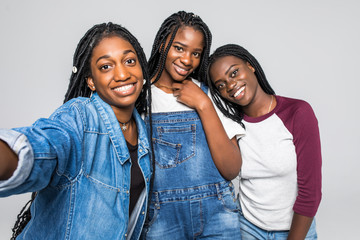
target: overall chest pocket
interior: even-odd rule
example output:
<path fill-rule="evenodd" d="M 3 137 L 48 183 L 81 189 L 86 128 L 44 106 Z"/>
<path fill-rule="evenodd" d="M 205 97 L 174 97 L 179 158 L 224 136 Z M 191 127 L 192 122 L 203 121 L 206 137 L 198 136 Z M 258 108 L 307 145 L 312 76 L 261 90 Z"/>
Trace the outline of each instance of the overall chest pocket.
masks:
<path fill-rule="evenodd" d="M 161 168 L 172 168 L 186 161 L 195 156 L 196 134 L 196 124 L 187 124 L 189 125 L 165 126 L 158 126 L 154 128 L 155 135 L 153 139 L 154 143 L 155 159 L 156 164 Z"/>

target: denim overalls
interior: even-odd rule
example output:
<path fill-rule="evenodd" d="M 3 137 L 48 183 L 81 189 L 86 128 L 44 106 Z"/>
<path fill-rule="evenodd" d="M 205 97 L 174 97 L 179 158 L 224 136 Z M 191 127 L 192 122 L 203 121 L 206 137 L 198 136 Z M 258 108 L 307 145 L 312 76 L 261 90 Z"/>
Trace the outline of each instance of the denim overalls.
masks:
<path fill-rule="evenodd" d="M 153 139 L 155 156 L 155 176 L 149 209 L 149 215 L 144 227 L 142 238 L 149 239 L 172 239 L 196 239 L 200 238 L 217 239 L 240 239 L 239 205 L 235 197 L 232 183 L 221 176 L 212 159 L 200 118 L 196 111 L 183 111 L 181 112 L 165 112 L 152 114 Z M 149 118 L 146 118 L 146 123 L 149 127 Z M 203 91 L 207 92 L 207 88 L 202 86 Z"/>

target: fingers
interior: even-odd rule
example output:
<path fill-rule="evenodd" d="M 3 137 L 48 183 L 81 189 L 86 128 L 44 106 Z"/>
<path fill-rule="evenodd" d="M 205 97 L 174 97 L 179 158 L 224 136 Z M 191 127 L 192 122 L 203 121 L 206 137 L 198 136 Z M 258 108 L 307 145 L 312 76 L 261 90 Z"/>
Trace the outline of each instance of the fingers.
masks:
<path fill-rule="evenodd" d="M 179 97 L 180 97 L 182 89 L 183 89 L 183 83 L 174 83 L 172 84 L 173 92 L 173 96 L 177 98 L 177 101 Z"/>
<path fill-rule="evenodd" d="M 190 80 L 185 80 L 181 82 L 176 82 L 172 84 L 173 92 L 173 96 L 177 98 L 177 101 L 184 103 L 183 101 L 188 101 L 187 99 L 191 100 L 192 99 L 191 95 L 192 97 L 197 91 L 198 86 Z"/>
<path fill-rule="evenodd" d="M 173 89 L 178 90 L 182 89 L 183 85 L 182 83 L 174 83 L 171 85 Z"/>
<path fill-rule="evenodd" d="M 181 90 L 177 89 L 173 91 L 173 96 L 177 98 L 180 96 L 180 91 Z"/>

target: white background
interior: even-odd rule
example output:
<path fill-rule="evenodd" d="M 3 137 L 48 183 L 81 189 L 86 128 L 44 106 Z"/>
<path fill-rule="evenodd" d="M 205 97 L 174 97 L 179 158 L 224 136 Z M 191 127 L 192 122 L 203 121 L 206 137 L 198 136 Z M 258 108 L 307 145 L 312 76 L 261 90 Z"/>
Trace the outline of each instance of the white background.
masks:
<path fill-rule="evenodd" d="M 318 118 L 322 145 L 323 167 L 323 197 L 317 216 L 317 222 L 319 239 L 357 239 L 360 210 L 360 188 L 358 183 L 360 138 L 359 115 L 359 101 L 357 95 L 359 91 L 360 21 L 360 3 L 355 0 L 302 0 L 297 1 L 279 0 L 229 1 L 225 0 L 137 1 L 81 0 L 77 1 L 23 0 L 0 0 L 0 112 L 0 128 L 7 128 L 30 125 L 38 118 L 48 116 L 62 103 L 72 68 L 72 59 L 77 43 L 87 30 L 95 24 L 110 21 L 124 25 L 138 38 L 148 57 L 156 33 L 163 20 L 171 14 L 180 10 L 192 11 L 197 14 L 207 23 L 213 34 L 212 52 L 216 47 L 228 43 L 237 43 L 248 49 L 260 62 L 274 90 L 279 95 L 303 99 L 311 104 Z M 30 194 L 0 199 L 0 239 L 10 239 L 12 227 L 18 213 L 30 196 Z"/>

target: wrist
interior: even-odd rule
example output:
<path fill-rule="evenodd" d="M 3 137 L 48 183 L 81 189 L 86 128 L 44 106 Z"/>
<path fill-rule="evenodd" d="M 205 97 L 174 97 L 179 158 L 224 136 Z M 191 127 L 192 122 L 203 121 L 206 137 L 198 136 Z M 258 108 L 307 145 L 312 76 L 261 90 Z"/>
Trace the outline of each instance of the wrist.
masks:
<path fill-rule="evenodd" d="M 210 99 L 210 98 L 207 97 L 199 101 L 199 103 L 197 105 L 196 110 L 199 112 L 205 112 L 210 109 L 213 108 L 213 105 Z"/>

